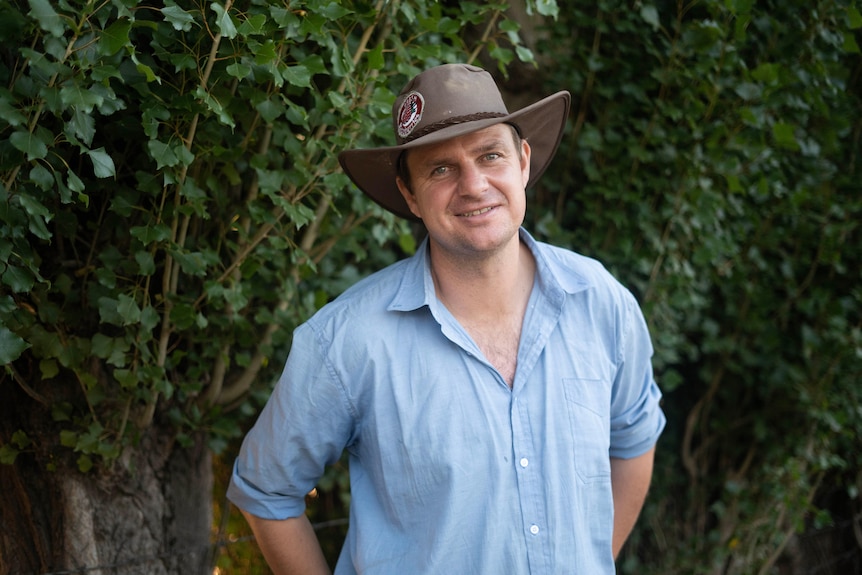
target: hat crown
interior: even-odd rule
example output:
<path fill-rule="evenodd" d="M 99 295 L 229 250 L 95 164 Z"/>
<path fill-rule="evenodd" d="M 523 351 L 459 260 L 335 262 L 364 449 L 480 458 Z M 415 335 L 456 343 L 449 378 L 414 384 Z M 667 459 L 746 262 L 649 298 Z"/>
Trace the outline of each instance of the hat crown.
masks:
<path fill-rule="evenodd" d="M 507 116 L 508 112 L 496 83 L 488 72 L 481 68 L 463 64 L 447 64 L 432 68 L 419 74 L 404 87 L 394 103 L 392 111 L 393 125 L 398 145 L 407 143 L 449 126 L 483 119 Z"/>

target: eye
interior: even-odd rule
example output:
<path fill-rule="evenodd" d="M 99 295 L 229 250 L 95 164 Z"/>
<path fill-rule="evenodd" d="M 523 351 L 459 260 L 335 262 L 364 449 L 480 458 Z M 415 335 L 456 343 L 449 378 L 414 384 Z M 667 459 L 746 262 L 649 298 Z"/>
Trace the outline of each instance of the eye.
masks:
<path fill-rule="evenodd" d="M 446 166 L 437 166 L 431 172 L 432 176 L 438 176 L 446 174 L 448 171 L 448 167 Z"/>

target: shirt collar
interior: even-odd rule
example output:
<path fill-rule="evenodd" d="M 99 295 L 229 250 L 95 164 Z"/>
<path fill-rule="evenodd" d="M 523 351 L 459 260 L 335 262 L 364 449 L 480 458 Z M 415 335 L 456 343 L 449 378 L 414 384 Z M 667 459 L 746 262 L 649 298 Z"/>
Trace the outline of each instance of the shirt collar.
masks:
<path fill-rule="evenodd" d="M 430 307 L 432 302 L 436 300 L 436 296 L 430 269 L 430 259 L 428 251 L 428 240 L 427 235 L 413 256 L 406 260 L 400 285 L 388 308 L 389 311 L 413 311 L 426 305 Z"/>
<path fill-rule="evenodd" d="M 400 285 L 388 308 L 389 311 L 413 311 L 427 305 L 433 312 L 437 304 L 436 294 L 431 273 L 428 240 L 427 236 L 422 242 L 414 255 L 405 261 L 405 266 Z M 536 260 L 538 283 L 551 294 L 562 296 L 562 292 L 571 294 L 588 289 L 591 285 L 586 277 L 570 267 L 564 266 L 560 259 L 540 249 L 540 245 L 525 229 L 520 228 L 520 238 L 530 250 Z"/>

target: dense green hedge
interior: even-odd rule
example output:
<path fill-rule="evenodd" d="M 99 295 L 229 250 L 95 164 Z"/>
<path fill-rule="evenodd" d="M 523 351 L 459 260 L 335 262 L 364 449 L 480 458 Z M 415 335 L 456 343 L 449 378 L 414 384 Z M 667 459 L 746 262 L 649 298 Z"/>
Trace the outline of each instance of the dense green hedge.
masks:
<path fill-rule="evenodd" d="M 347 146 L 370 145 L 388 133 L 392 92 L 421 67 L 443 61 L 467 59 L 482 50 L 503 61 L 532 55 L 518 43 L 517 24 L 504 17 L 496 5 L 466 3 L 458 10 L 430 2 L 296 2 L 254 1 L 218 3 L 170 2 L 158 6 L 132 0 L 54 5 L 46 0 L 0 4 L 2 46 L 0 118 L 0 266 L 0 358 L 5 365 L 6 386 L 17 380 L 62 428 L 61 442 L 78 453 L 78 466 L 85 471 L 100 458 L 111 459 L 158 415 L 175 425 L 181 441 L 194 429 L 209 429 L 214 448 L 239 432 L 235 407 L 250 416 L 256 403 L 244 401 L 248 391 L 266 394 L 274 372 L 268 360 L 283 361 L 292 327 L 360 275 L 414 249 L 408 227 L 370 205 L 338 170 L 335 154 Z M 7 464 L 34 441 L 23 428 L 13 441 L 5 437 L 1 455 Z M 54 402 L 53 385 L 73 388 L 71 396 Z M 460 37 L 466 25 L 476 32 L 470 40 Z"/>
<path fill-rule="evenodd" d="M 0 4 L 0 356 L 5 366 L 0 386 L 19 386 L 32 399 L 20 426 L 0 437 L 0 461 L 33 456 L 48 470 L 71 464 L 84 471 L 109 464 L 147 428 L 160 425 L 182 441 L 203 430 L 216 450 L 234 441 L 264 399 L 286 353 L 291 328 L 357 278 L 413 250 L 413 230 L 368 203 L 336 168 L 337 150 L 387 141 L 392 93 L 416 70 L 438 62 L 477 60 L 509 74 L 509 91 L 528 100 L 565 87 L 575 95 L 569 130 L 556 161 L 532 196 L 528 225 L 537 235 L 601 259 L 639 296 L 653 330 L 669 425 L 660 447 L 654 490 L 620 568 L 629 573 L 768 573 L 793 533 L 836 520 L 818 511 L 829 494 L 859 508 L 862 338 L 860 139 L 862 124 L 859 12 L 852 2 L 709 0 L 697 2 L 573 2 L 557 13 L 555 2 L 530 2 L 526 46 L 518 38 L 519 24 L 494 3 L 416 1 L 172 2 L 156 5 L 130 0 L 95 3 L 21 0 Z M 345 477 L 338 469 L 326 477 L 335 492 Z"/>
<path fill-rule="evenodd" d="M 640 296 L 655 338 L 658 376 L 671 422 L 661 443 L 653 492 L 636 539 L 623 560 L 625 573 L 769 573 L 793 534 L 843 521 L 843 534 L 851 533 L 842 551 L 854 550 L 850 509 L 860 510 L 862 413 L 862 288 L 860 283 L 862 200 L 862 61 L 859 48 L 862 16 L 851 2 L 716 1 L 642 3 L 634 9 L 602 0 L 563 10 L 537 53 L 545 71 L 546 87 L 567 86 L 576 94 L 571 132 L 536 197 L 533 221 L 546 237 L 603 259 Z M 843 502 L 835 518 L 817 508 L 829 499 Z M 817 568 L 848 572 L 839 564 Z"/>
<path fill-rule="evenodd" d="M 413 251 L 416 242 L 409 227 L 368 202 L 338 169 L 335 155 L 342 148 L 388 142 L 393 92 L 419 70 L 438 63 L 488 57 L 493 67 L 533 56 L 519 41 L 517 23 L 506 16 L 501 3 L 415 1 L 251 0 L 149 2 L 140 0 L 79 1 L 17 0 L 0 3 L 0 358 L 0 403 L 20 402 L 0 424 L 0 465 L 22 463 L 47 473 L 98 472 L 124 461 L 119 454 L 136 447 L 143 433 L 164 435 L 188 446 L 202 432 L 217 452 L 236 439 L 265 399 L 288 351 L 291 329 L 359 277 Z M 529 9 L 549 13 L 556 5 L 542 0 Z"/>

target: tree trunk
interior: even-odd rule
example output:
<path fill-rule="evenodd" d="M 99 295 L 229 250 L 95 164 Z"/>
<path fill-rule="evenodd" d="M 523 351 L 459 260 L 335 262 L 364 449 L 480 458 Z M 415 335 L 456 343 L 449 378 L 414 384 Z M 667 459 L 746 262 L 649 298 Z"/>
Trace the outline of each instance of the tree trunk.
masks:
<path fill-rule="evenodd" d="M 58 449 L 56 456 L 46 455 L 44 450 L 20 453 L 12 465 L 0 465 L 0 575 L 86 574 L 91 575 L 201 575 L 211 572 L 212 467 L 210 454 L 202 437 L 187 449 L 167 439 L 154 427 L 143 435 L 138 445 L 126 451 L 110 470 L 79 472 L 70 459 Z M 25 417 L 26 407 L 45 410 L 7 381 L 0 381 L 0 441 L 7 443 L 15 429 L 24 429 L 32 438 L 33 432 L 27 429 L 26 420 L 35 421 L 38 417 Z M 50 462 L 57 467 L 55 471 L 48 470 Z"/>

